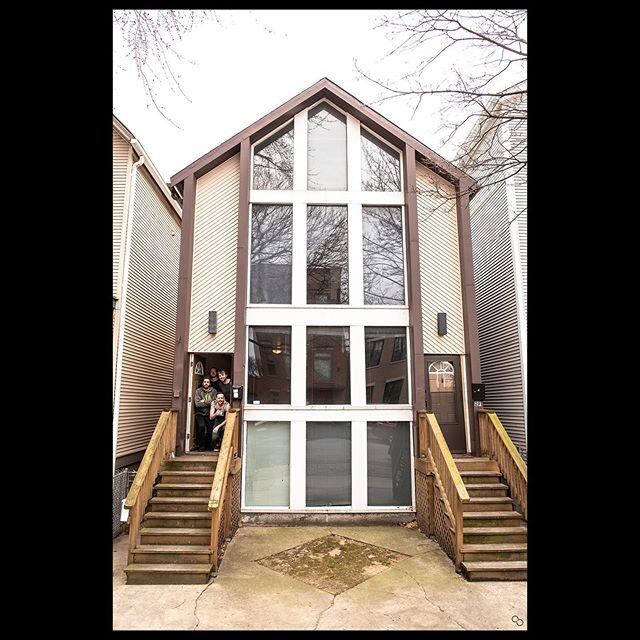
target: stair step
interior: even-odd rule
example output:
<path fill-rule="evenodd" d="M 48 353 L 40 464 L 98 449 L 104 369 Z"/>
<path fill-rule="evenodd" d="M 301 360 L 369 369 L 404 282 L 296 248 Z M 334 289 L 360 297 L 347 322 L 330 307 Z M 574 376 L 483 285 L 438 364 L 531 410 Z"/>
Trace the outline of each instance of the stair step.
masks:
<path fill-rule="evenodd" d="M 465 486 L 470 497 L 482 497 L 507 496 L 509 489 L 508 485 L 501 483 L 465 483 Z"/>
<path fill-rule="evenodd" d="M 476 562 L 462 562 L 462 569 L 467 575 L 470 581 L 479 580 L 527 580 L 527 561 L 478 561 Z"/>
<path fill-rule="evenodd" d="M 142 527 L 140 530 L 140 541 L 142 545 L 148 544 L 173 545 L 185 544 L 192 545 L 210 545 L 211 535 L 210 527 L 202 527 L 198 528 L 194 527 L 160 527 L 156 528 L 152 527 Z"/>
<path fill-rule="evenodd" d="M 489 527 L 496 526 L 501 527 L 516 526 L 520 526 L 522 522 L 522 514 L 516 511 L 465 511 L 463 513 L 463 521 L 465 527 Z"/>
<path fill-rule="evenodd" d="M 463 512 L 473 512 L 496 511 L 500 511 L 509 512 L 513 510 L 513 501 L 510 497 L 504 496 L 491 496 L 489 497 L 471 497 L 470 502 L 463 505 Z"/>
<path fill-rule="evenodd" d="M 208 497 L 211 492 L 212 483 L 157 483 L 154 488 L 154 494 L 159 497 L 178 497 L 182 496 L 201 497 Z"/>
<path fill-rule="evenodd" d="M 143 521 L 143 526 L 162 527 L 193 528 L 195 527 L 210 526 L 212 516 L 211 512 L 205 511 L 150 511 L 144 514 Z"/>
<path fill-rule="evenodd" d="M 492 471 L 499 472 L 500 470 L 496 461 L 488 458 L 458 458 L 454 457 L 454 461 L 459 471 Z"/>
<path fill-rule="evenodd" d="M 188 564 L 186 563 L 198 564 L 211 563 L 211 550 L 209 545 L 175 545 L 147 544 L 145 545 L 138 545 L 132 552 L 133 562 L 137 564 L 141 563 L 146 564 L 156 563 L 165 564 Z"/>
<path fill-rule="evenodd" d="M 518 560 L 527 560 L 527 543 L 487 543 L 485 544 L 465 544 L 462 549 L 463 560 L 468 562 L 483 561 Z"/>
<path fill-rule="evenodd" d="M 150 499 L 149 502 L 153 511 L 190 511 L 207 512 L 209 498 L 206 496 L 193 497 L 187 496 L 179 496 L 175 497 L 169 496 L 157 496 Z"/>
<path fill-rule="evenodd" d="M 165 460 L 162 465 L 161 470 L 176 471 L 182 470 L 189 471 L 201 470 L 204 471 L 214 471 L 218 460 L 218 455 L 214 456 L 199 456 L 195 455 L 191 456 L 183 456 L 176 458 Z"/>
<path fill-rule="evenodd" d="M 209 487 L 212 484 L 215 472 L 213 471 L 196 470 L 192 471 L 186 470 L 160 470 L 159 474 L 161 477 L 161 483 L 187 484 L 200 483 L 209 483 Z"/>
<path fill-rule="evenodd" d="M 527 542 L 527 528 L 522 526 L 506 527 L 463 527 L 463 543 L 465 546 L 469 543 L 475 544 L 494 543 Z"/>
<path fill-rule="evenodd" d="M 461 470 L 459 472 L 462 479 L 465 484 L 469 483 L 472 484 L 480 483 L 491 484 L 495 484 L 500 483 L 501 475 L 500 471 L 470 470 L 471 471 Z"/>
<path fill-rule="evenodd" d="M 127 584 L 203 584 L 208 582 L 212 566 L 212 564 L 207 563 L 205 564 L 133 564 L 127 565 L 124 569 L 127 575 Z"/>

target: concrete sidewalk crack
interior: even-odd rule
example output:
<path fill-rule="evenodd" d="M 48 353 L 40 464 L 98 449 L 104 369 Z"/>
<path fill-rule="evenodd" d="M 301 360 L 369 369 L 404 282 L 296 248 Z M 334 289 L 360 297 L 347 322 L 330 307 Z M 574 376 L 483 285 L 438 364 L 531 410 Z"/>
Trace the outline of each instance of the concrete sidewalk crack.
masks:
<path fill-rule="evenodd" d="M 197 610 L 198 602 L 200 598 L 207 589 L 214 584 L 214 580 L 211 580 L 207 586 L 199 593 L 194 603 L 194 607 L 193 614 L 197 621 L 197 623 L 193 629 L 193 630 L 197 630 L 198 626 L 199 626 L 200 622 L 199 618 L 196 612 Z"/>
<path fill-rule="evenodd" d="M 423 592 L 425 600 L 431 604 L 431 605 L 436 607 L 457 625 L 462 629 L 466 630 L 466 628 L 462 625 L 449 614 L 445 609 L 435 602 L 430 599 L 427 594 L 422 584 L 413 576 L 406 571 L 397 567 L 398 571 L 399 570 L 410 578 L 420 587 Z"/>
<path fill-rule="evenodd" d="M 327 607 L 319 613 L 314 630 L 318 630 L 319 622 L 320 624 L 320 619 L 324 613 L 326 613 L 329 609 L 333 607 L 336 598 L 338 594 L 334 594 L 332 598 L 332 601 L 328 607 Z"/>

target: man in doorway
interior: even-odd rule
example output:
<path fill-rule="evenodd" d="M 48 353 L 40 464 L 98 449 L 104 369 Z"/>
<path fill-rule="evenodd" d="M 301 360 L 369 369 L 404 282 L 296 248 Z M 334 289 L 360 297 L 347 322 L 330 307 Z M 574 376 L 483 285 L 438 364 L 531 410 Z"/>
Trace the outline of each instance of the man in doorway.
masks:
<path fill-rule="evenodd" d="M 202 382 L 202 386 L 196 390 L 195 397 L 196 442 L 197 446 L 190 449 L 192 451 L 198 451 L 207 449 L 207 441 L 210 441 L 212 425 L 209 416 L 211 405 L 214 399 L 215 392 L 211 387 L 211 382 L 209 378 L 205 377 Z"/>
<path fill-rule="evenodd" d="M 228 378 L 226 370 L 220 369 L 218 372 L 218 390 L 223 393 L 226 401 L 231 403 L 231 395 L 232 381 Z"/>
<path fill-rule="evenodd" d="M 230 408 L 230 404 L 226 401 L 223 393 L 218 391 L 214 402 L 211 406 L 210 414 L 209 416 L 212 427 L 212 433 L 211 437 L 214 451 L 219 450 L 224 432 L 224 428 L 227 414 Z"/>

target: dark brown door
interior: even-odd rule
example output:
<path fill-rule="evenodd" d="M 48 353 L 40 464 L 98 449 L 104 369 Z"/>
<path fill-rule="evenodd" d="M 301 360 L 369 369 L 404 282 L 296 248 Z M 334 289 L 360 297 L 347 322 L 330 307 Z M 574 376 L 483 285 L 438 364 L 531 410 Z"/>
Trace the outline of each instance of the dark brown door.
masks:
<path fill-rule="evenodd" d="M 466 453 L 466 446 L 460 370 L 460 360 L 458 355 L 425 355 L 426 401 L 427 409 L 433 411 L 443 432 L 446 441 L 451 451 L 457 453 Z"/>

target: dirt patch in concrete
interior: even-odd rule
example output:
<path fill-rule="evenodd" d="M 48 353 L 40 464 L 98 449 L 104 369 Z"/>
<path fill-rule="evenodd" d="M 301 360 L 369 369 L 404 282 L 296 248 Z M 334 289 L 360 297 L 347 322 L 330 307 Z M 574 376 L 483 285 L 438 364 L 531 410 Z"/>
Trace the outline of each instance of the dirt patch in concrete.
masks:
<path fill-rule="evenodd" d="M 347 590 L 383 571 L 399 560 L 410 556 L 389 549 L 365 543 L 338 535 L 332 534 L 311 541 L 256 561 L 257 563 L 280 573 L 290 576 L 335 595 Z"/>

